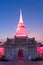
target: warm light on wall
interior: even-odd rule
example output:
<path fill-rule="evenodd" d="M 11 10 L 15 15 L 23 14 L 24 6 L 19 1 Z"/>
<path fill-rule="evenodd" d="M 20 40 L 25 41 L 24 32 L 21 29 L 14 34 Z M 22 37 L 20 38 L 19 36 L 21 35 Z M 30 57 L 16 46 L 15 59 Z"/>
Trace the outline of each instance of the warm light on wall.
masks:
<path fill-rule="evenodd" d="M 43 47 L 37 47 L 37 51 L 39 55 L 42 55 L 43 53 Z"/>
<path fill-rule="evenodd" d="M 3 55 L 4 55 L 4 48 L 1 47 L 0 50 L 0 56 Z"/>

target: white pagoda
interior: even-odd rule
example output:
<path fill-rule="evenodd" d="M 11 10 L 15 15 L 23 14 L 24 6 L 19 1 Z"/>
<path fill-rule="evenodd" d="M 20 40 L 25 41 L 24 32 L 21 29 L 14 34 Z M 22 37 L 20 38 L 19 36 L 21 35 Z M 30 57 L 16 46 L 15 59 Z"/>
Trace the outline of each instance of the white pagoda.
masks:
<path fill-rule="evenodd" d="M 25 27 L 23 21 L 22 15 L 22 11 L 20 9 L 20 18 L 16 32 L 14 38 L 10 39 L 11 38 L 7 38 L 7 39 L 2 46 L 3 48 L 4 46 L 5 52 L 4 50 L 4 54 L 6 58 L 6 59 L 11 60 L 29 60 L 38 56 L 37 49 L 38 44 L 36 40 L 34 39 L 36 38 L 28 38 L 28 35 Z"/>

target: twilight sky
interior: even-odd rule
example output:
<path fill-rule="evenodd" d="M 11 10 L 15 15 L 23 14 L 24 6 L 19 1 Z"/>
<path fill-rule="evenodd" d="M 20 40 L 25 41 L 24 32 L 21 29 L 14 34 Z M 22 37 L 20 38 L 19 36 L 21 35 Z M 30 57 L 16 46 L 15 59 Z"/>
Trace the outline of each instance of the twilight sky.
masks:
<path fill-rule="evenodd" d="M 43 0 L 0 0 L 0 39 L 2 39 L 2 40 L 6 38 L 7 37 L 14 37 L 14 35 L 16 31 L 18 22 L 19 22 L 20 10 L 21 7 L 23 14 L 23 19 L 26 29 L 28 33 L 29 37 L 35 37 L 37 41 L 38 40 L 39 41 L 43 41 Z"/>

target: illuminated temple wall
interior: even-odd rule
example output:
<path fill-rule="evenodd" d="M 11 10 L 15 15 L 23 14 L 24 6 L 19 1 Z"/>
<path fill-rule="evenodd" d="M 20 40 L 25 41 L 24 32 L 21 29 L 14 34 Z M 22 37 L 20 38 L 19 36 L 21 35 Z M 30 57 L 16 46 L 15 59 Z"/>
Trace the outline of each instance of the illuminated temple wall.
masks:
<path fill-rule="evenodd" d="M 22 49 L 23 51 L 23 60 L 26 60 L 37 57 L 38 56 L 37 52 L 37 48 L 32 46 L 27 47 L 29 46 L 25 46 L 25 43 L 23 47 L 23 45 L 17 45 L 14 47 L 10 47 L 9 45 L 6 49 L 5 47 L 5 53 L 6 59 L 11 60 L 18 60 L 18 55 L 19 49 Z M 9 48 L 8 49 L 8 47 L 9 47 Z"/>

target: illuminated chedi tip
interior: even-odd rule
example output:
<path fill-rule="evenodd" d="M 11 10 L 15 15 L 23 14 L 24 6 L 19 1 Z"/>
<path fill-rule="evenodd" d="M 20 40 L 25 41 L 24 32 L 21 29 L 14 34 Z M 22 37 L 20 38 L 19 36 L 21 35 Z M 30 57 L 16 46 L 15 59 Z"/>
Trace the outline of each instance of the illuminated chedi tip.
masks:
<path fill-rule="evenodd" d="M 21 8 L 20 10 L 20 17 L 19 24 L 20 22 L 23 23 L 22 12 Z"/>
<path fill-rule="evenodd" d="M 15 36 L 27 36 L 27 34 L 23 21 L 22 15 L 22 11 L 20 9 L 20 17 L 18 25 Z"/>

